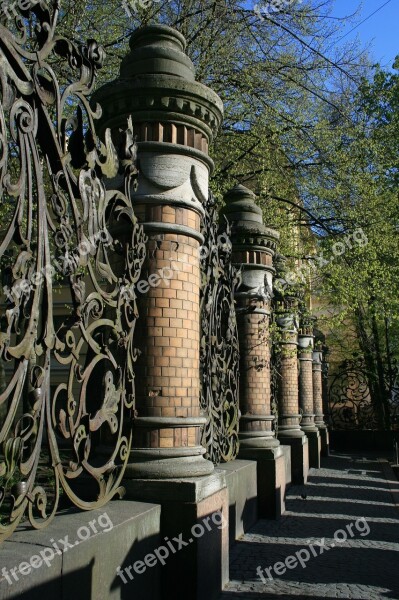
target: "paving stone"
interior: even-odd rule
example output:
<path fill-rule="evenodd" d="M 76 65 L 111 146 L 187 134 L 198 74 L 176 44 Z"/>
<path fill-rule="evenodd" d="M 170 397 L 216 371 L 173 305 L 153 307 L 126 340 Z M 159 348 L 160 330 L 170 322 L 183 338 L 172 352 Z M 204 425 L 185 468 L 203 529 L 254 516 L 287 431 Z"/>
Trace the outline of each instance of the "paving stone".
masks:
<path fill-rule="evenodd" d="M 286 512 L 279 521 L 261 520 L 237 542 L 231 552 L 230 581 L 219 600 L 245 600 L 339 598 L 359 600 L 399 599 L 399 509 L 394 503 L 389 484 L 384 474 L 382 462 L 376 457 L 357 455 L 352 456 L 335 454 L 322 460 L 322 469 L 310 469 L 308 486 L 293 486 L 287 491 Z M 304 558 L 304 568 L 292 559 L 290 570 L 283 565 L 274 566 L 297 553 Z M 262 568 L 263 581 L 256 570 Z M 344 532 L 348 539 L 341 542 Z M 305 563 L 306 552 L 311 556 Z"/>

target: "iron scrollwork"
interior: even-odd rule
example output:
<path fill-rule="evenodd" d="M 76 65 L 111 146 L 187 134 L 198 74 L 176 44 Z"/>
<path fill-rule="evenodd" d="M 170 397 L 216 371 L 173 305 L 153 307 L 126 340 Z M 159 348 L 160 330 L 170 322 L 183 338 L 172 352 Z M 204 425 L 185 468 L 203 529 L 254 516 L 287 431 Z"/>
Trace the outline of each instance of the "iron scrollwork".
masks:
<path fill-rule="evenodd" d="M 121 163 L 107 131 L 104 144 L 96 136 L 94 122 L 101 114 L 100 107 L 90 107 L 89 96 L 105 54 L 92 39 L 83 48 L 55 33 L 60 5 L 42 0 L 16 17 L 13 30 L 0 23 L 0 209 L 7 228 L 3 229 L 0 242 L 0 262 L 2 277 L 0 347 L 0 541 L 8 537 L 26 515 L 35 528 L 44 527 L 53 517 L 59 504 L 60 491 L 82 510 L 99 507 L 122 490 L 121 483 L 131 444 L 131 421 L 134 409 L 134 363 L 136 358 L 133 337 L 137 314 L 134 289 L 139 278 L 145 254 L 144 234 L 133 213 L 129 192 L 137 177 L 133 137 L 129 127 L 125 135 L 124 155 Z M 57 325 L 54 315 L 54 289 L 56 282 L 67 285 L 69 299 L 65 303 L 68 316 Z M 105 188 L 104 176 L 113 177 L 119 172 L 125 180 L 125 192 Z M 54 384 L 54 368 L 62 381 Z"/>
<path fill-rule="evenodd" d="M 371 399 L 366 367 L 362 359 L 344 361 L 340 366 L 331 383 L 329 393 L 329 412 L 332 426 L 336 429 L 379 429 L 378 419 L 375 406 Z"/>
<path fill-rule="evenodd" d="M 395 359 L 391 359 L 391 373 L 387 368 L 386 379 L 389 389 L 389 397 L 390 419 L 392 427 L 396 430 L 399 430 L 399 364 Z"/>
<path fill-rule="evenodd" d="M 280 385 L 281 377 L 281 355 L 277 343 L 273 343 L 271 349 L 270 373 L 271 381 L 271 413 L 274 417 L 273 428 L 276 438 L 278 437 L 278 420 L 279 412 L 278 393 Z"/>
<path fill-rule="evenodd" d="M 370 377 L 365 362 L 361 357 L 353 360 L 346 360 L 339 367 L 331 383 L 329 391 L 329 414 L 333 427 L 337 429 L 372 429 L 377 430 L 383 427 L 381 420 L 381 405 L 374 400 L 370 391 Z M 386 367 L 384 371 L 384 388 L 382 392 L 386 399 L 386 407 L 388 418 L 388 423 L 391 428 L 397 430 L 399 421 L 399 367 L 395 360 L 391 359 L 390 368 Z"/>
<path fill-rule="evenodd" d="M 201 409 L 208 420 L 204 428 L 202 443 L 206 450 L 206 456 L 216 464 L 233 460 L 237 455 L 238 449 L 239 400 L 238 396 L 239 364 L 239 349 L 234 297 L 235 290 L 239 282 L 239 275 L 231 262 L 230 227 L 226 219 L 219 226 L 217 209 L 214 197 L 210 194 L 205 209 L 205 215 L 202 226 L 205 243 L 201 250 L 201 302 L 200 306 L 201 324 L 200 362 L 201 372 Z"/>

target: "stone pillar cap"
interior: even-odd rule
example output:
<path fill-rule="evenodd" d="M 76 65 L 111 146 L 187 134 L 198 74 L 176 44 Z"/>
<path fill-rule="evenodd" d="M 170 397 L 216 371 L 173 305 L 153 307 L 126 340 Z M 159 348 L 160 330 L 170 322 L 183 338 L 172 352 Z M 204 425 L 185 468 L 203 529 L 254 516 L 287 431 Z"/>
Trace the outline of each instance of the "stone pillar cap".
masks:
<path fill-rule="evenodd" d="M 120 72 L 122 77 L 133 77 L 137 75 L 148 74 L 154 75 L 159 74 L 168 75 L 181 78 L 187 81 L 195 81 L 195 70 L 191 59 L 185 54 L 186 40 L 180 32 L 166 25 L 151 25 L 139 29 L 131 35 L 129 43 L 131 51 L 122 61 Z"/>
<path fill-rule="evenodd" d="M 231 221 L 253 221 L 257 223 L 263 224 L 262 210 L 255 202 L 256 196 L 251 190 L 240 184 L 238 184 L 224 195 L 225 205 L 221 212 Z"/>
<path fill-rule="evenodd" d="M 119 76 L 114 80 L 103 85 L 92 95 L 92 105 L 99 103 L 102 109 L 102 115 L 97 125 L 100 134 L 105 127 L 112 129 L 126 126 L 127 117 L 131 116 L 134 123 L 170 123 L 184 125 L 189 129 L 193 128 L 204 135 L 209 143 L 212 139 L 223 118 L 223 103 L 219 96 L 207 86 L 195 80 L 195 71 L 193 63 L 185 53 L 186 42 L 184 36 L 173 28 L 163 25 L 151 25 L 140 28 L 132 34 L 129 42 L 130 51 L 122 61 Z"/>
<path fill-rule="evenodd" d="M 263 217 L 261 208 L 255 203 L 256 197 L 254 192 L 242 185 L 238 184 L 224 195 L 225 205 L 221 212 L 232 225 L 232 236 L 240 238 L 243 236 L 248 239 L 237 240 L 239 243 L 266 244 L 265 240 L 250 240 L 250 236 L 263 237 L 276 243 L 280 237 L 278 232 L 265 226 L 263 222 Z"/>

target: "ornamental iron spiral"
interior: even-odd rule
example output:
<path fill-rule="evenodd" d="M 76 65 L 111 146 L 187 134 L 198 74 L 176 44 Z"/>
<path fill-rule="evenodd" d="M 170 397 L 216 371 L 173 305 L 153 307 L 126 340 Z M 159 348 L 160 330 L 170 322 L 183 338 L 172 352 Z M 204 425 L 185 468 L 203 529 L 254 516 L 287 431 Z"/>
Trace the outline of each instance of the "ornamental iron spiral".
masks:
<path fill-rule="evenodd" d="M 235 290 L 239 282 L 239 276 L 231 261 L 230 227 L 226 219 L 219 225 L 217 209 L 214 197 L 210 194 L 205 209 L 205 216 L 201 228 L 206 242 L 201 249 L 201 304 L 200 308 L 201 324 L 200 362 L 201 372 L 201 409 L 208 420 L 203 431 L 202 443 L 206 450 L 206 457 L 216 464 L 232 460 L 238 455 L 239 400 L 238 394 L 239 384 L 239 349 L 234 297 Z"/>
<path fill-rule="evenodd" d="M 130 126 L 124 134 L 121 163 L 107 131 L 104 143 L 96 137 L 94 122 L 101 114 L 100 106 L 91 107 L 88 100 L 105 53 L 92 39 L 82 48 L 56 33 L 59 3 L 42 0 L 19 15 L 10 27 L 0 24 L 0 191 L 3 228 L 0 239 L 1 294 L 0 308 L 0 542 L 9 536 L 26 515 L 33 526 L 41 529 L 54 517 L 61 495 L 82 509 L 100 507 L 122 490 L 121 483 L 131 444 L 131 421 L 134 410 L 134 364 L 136 357 L 133 341 L 137 312 L 134 292 L 145 254 L 144 232 L 135 219 L 129 193 L 137 177 L 135 162 L 136 150 Z M 55 293 L 52 286 L 68 283 L 67 317 L 57 324 L 54 314 Z M 118 175 L 125 185 L 124 193 L 106 188 L 102 178 Z"/>
<path fill-rule="evenodd" d="M 338 369 L 331 383 L 329 393 L 329 410 L 332 427 L 336 429 L 379 429 L 379 421 L 376 409 L 370 394 L 367 372 L 363 359 L 345 360 Z"/>

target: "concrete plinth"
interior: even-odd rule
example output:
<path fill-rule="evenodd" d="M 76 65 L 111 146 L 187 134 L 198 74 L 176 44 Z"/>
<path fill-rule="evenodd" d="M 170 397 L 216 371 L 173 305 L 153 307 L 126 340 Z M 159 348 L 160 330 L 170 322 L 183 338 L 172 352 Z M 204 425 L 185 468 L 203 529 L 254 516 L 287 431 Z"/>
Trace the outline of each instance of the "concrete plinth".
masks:
<path fill-rule="evenodd" d="M 188 479 L 155 480 L 151 479 L 141 480 L 137 479 L 124 481 L 127 497 L 152 502 L 156 499 L 161 506 L 161 528 L 162 544 L 168 553 L 161 571 L 162 600 L 172 598 L 176 600 L 206 600 L 218 599 L 229 578 L 229 533 L 228 522 L 229 516 L 228 493 L 225 474 L 221 472 L 214 472 L 211 476 Z"/>
<path fill-rule="evenodd" d="M 309 468 L 320 468 L 321 446 L 321 438 L 320 433 L 318 429 L 310 430 L 303 428 L 303 432 L 304 431 L 308 440 L 309 448 Z"/>
<path fill-rule="evenodd" d="M 135 598 L 135 600 L 159 599 L 162 566 L 159 561 L 153 562 L 150 567 L 145 564 L 144 559 L 162 544 L 160 533 L 161 506 L 139 502 L 120 501 L 109 503 L 101 509 L 85 512 L 71 510 L 58 515 L 47 528 L 40 530 L 27 529 L 15 532 L 11 538 L 3 543 L 0 552 L 0 599 L 46 600 L 60 598 L 79 600 L 89 600 Z M 118 566 L 127 584 L 117 573 Z M 124 570 L 130 567 L 130 578 Z"/>
<path fill-rule="evenodd" d="M 327 426 L 323 426 L 325 427 L 319 427 L 319 431 L 321 440 L 321 456 L 325 457 L 330 455 L 329 454 L 329 434 Z"/>
<path fill-rule="evenodd" d="M 229 503 L 229 536 L 231 545 L 255 524 L 258 518 L 257 477 L 257 465 L 255 461 L 247 460 L 236 460 L 222 464 L 214 469 L 225 474 L 228 489 Z"/>
<path fill-rule="evenodd" d="M 307 482 L 309 467 L 309 446 L 307 437 L 304 435 L 296 437 L 286 437 L 281 433 L 279 436 L 279 440 L 281 444 L 291 446 L 291 476 L 292 484 L 297 485 L 301 485 Z"/>
<path fill-rule="evenodd" d="M 290 486 L 292 482 L 292 477 L 291 456 L 291 447 L 288 445 L 279 445 L 282 449 L 284 458 L 285 466 L 285 473 L 286 487 Z"/>
<path fill-rule="evenodd" d="M 256 460 L 257 468 L 258 513 L 260 518 L 278 518 L 284 513 L 285 509 L 286 473 L 286 463 L 284 453 L 281 446 L 267 448 L 249 448 L 241 449 L 239 456 L 248 459 Z"/>

